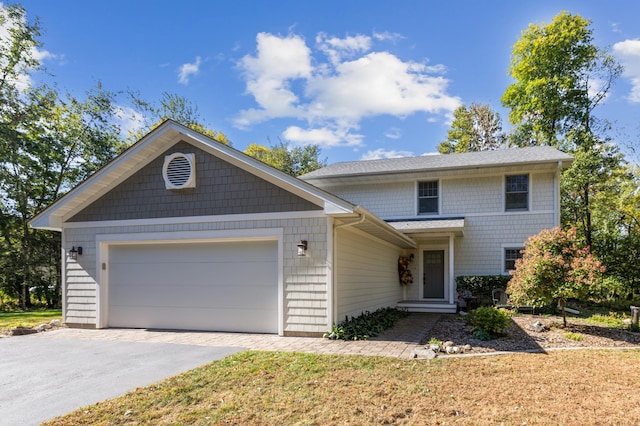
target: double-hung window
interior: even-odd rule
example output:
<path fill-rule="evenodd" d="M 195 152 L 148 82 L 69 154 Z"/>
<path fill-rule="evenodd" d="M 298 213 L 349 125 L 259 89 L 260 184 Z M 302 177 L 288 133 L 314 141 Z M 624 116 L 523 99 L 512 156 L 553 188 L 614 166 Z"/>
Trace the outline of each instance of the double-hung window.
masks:
<path fill-rule="evenodd" d="M 519 259 L 523 257 L 522 253 L 523 247 L 509 247 L 504 249 L 504 272 L 508 272 L 515 269 L 515 264 L 517 259 Z"/>
<path fill-rule="evenodd" d="M 529 207 L 529 175 L 512 175 L 510 176 L 506 176 L 505 181 L 505 211 L 526 211 Z"/>
<path fill-rule="evenodd" d="M 438 181 L 425 181 L 421 182 L 418 182 L 418 214 L 438 214 L 439 208 Z"/>

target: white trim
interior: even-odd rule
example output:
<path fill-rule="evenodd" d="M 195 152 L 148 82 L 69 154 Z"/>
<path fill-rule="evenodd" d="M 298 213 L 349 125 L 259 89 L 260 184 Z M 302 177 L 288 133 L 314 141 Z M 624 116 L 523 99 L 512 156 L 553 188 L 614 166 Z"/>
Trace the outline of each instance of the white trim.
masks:
<path fill-rule="evenodd" d="M 425 215 L 415 216 L 386 216 L 381 220 L 410 220 L 415 219 L 428 220 L 432 217 L 438 220 L 456 219 L 474 217 L 508 216 L 521 215 L 534 215 L 555 214 L 555 210 L 535 210 L 533 211 L 516 211 L 510 212 L 500 211 L 484 213 L 470 213 L 450 214 L 439 216 L 429 216 Z"/>
<path fill-rule="evenodd" d="M 525 247 L 524 242 L 519 242 L 521 243 L 505 243 L 501 244 L 501 257 L 500 270 L 499 274 L 502 275 L 509 275 L 509 271 L 505 271 L 504 266 L 505 268 L 505 250 L 508 249 L 524 249 Z"/>
<path fill-rule="evenodd" d="M 60 252 L 61 258 L 61 287 L 62 309 L 62 322 L 66 324 L 67 308 L 67 299 L 66 294 L 67 294 L 66 259 L 66 236 L 64 232 L 61 235 L 61 248 Z"/>
<path fill-rule="evenodd" d="M 454 276 L 455 272 L 454 270 L 455 264 L 455 252 L 454 248 L 455 240 L 455 236 L 452 232 L 449 236 L 449 302 L 452 303 L 458 299 L 455 294 L 457 289 L 455 284 L 455 280 Z"/>
<path fill-rule="evenodd" d="M 353 226 L 344 227 L 345 229 L 349 228 L 348 230 L 364 238 L 386 246 L 391 248 L 398 249 L 399 247 L 398 245 L 391 243 L 380 238 L 365 231 L 358 229 Z M 403 231 L 396 231 L 401 233 Z"/>
<path fill-rule="evenodd" d="M 109 246 L 116 245 L 164 244 L 202 242 L 253 241 L 277 241 L 278 259 L 278 335 L 284 335 L 284 232 L 283 228 L 262 228 L 258 229 L 224 230 L 220 231 L 193 231 L 138 233 L 114 234 L 96 234 L 96 266 L 99 278 L 96 294 L 96 328 L 103 328 L 108 326 L 108 303 L 109 271 L 102 268 L 102 263 L 108 265 Z"/>
<path fill-rule="evenodd" d="M 503 175 L 502 184 L 502 209 L 504 214 L 510 214 L 526 212 L 533 212 L 532 200 L 533 184 L 532 173 L 527 172 L 525 173 L 509 173 Z M 506 205 L 506 178 L 513 176 L 527 176 L 527 209 L 521 209 L 507 210 Z"/>
<path fill-rule="evenodd" d="M 314 210 L 310 211 L 277 212 L 273 213 L 256 213 L 248 214 L 197 216 L 191 216 L 156 218 L 101 221 L 73 222 L 65 222 L 62 229 L 85 228 L 114 227 L 125 226 L 144 226 L 184 224 L 230 222 L 266 220 L 302 219 L 324 217 L 325 215 L 322 210 Z"/>
<path fill-rule="evenodd" d="M 416 217 L 430 218 L 435 217 L 440 218 L 442 210 L 442 190 L 441 183 L 442 179 L 416 179 L 414 187 L 414 200 L 415 206 L 414 210 L 416 214 Z M 435 213 L 420 213 L 419 210 L 419 184 L 422 182 L 434 182 L 434 180 L 437 184 L 438 197 L 438 211 Z"/>
<path fill-rule="evenodd" d="M 326 276 L 327 282 L 326 302 L 327 310 L 326 316 L 327 324 L 327 330 L 331 330 L 334 323 L 337 323 L 337 319 L 334 317 L 336 310 L 334 296 L 334 284 L 336 281 L 334 269 L 334 231 L 335 220 L 331 217 L 327 217 L 327 232 L 326 236 L 327 240 L 327 256 L 326 260 L 327 270 Z"/>

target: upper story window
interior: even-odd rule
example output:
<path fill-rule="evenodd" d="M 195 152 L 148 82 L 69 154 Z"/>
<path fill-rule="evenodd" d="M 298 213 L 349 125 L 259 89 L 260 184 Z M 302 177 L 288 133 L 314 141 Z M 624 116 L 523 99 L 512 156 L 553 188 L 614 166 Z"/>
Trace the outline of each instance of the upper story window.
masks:
<path fill-rule="evenodd" d="M 505 192 L 505 211 L 511 211 L 528 210 L 529 190 L 529 175 L 513 175 L 511 176 L 506 176 L 505 183 L 506 181 Z"/>
<path fill-rule="evenodd" d="M 438 181 L 426 181 L 424 182 L 418 182 L 418 214 L 438 214 L 438 205 L 439 207 Z"/>
<path fill-rule="evenodd" d="M 517 259 L 519 259 L 523 257 L 522 251 L 524 250 L 524 247 L 519 247 L 515 248 L 504 248 L 504 272 L 508 272 L 515 269 L 515 264 Z"/>

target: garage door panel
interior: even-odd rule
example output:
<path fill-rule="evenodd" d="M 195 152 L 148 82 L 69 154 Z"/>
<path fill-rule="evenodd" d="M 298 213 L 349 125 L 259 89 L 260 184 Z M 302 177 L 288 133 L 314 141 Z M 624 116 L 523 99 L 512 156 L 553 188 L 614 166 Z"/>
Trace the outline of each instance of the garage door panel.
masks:
<path fill-rule="evenodd" d="M 278 280 L 277 241 L 249 242 L 178 244 L 144 244 L 112 246 L 109 251 L 109 326 L 121 327 L 164 328 L 277 333 L 278 317 L 277 312 Z"/>
<path fill-rule="evenodd" d="M 186 330 L 234 331 L 239 332 L 266 333 L 274 333 L 272 324 L 277 322 L 277 315 L 270 310 L 256 313 L 252 309 L 244 312 L 239 312 L 235 309 L 185 308 L 172 308 L 170 315 L 163 315 L 161 310 L 155 307 L 138 307 L 137 314 L 133 316 L 130 309 L 119 307 L 113 307 L 111 314 L 119 319 L 112 324 L 109 325 L 113 327 L 132 327 L 131 323 L 135 322 L 135 328 Z M 194 323 L 199 324 L 214 324 L 206 327 L 194 327 Z"/>

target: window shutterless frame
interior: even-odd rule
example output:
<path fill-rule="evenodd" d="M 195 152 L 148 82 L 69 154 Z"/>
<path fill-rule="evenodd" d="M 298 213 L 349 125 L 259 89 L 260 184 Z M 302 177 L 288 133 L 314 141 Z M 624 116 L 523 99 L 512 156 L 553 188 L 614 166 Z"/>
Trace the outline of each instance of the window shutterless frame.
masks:
<path fill-rule="evenodd" d="M 509 175 L 505 176 L 505 211 L 525 211 L 529 210 L 529 175 L 523 174 L 525 175 Z"/>

